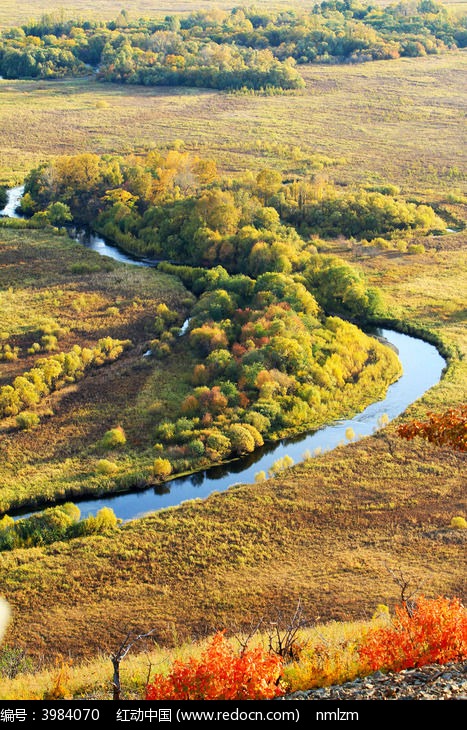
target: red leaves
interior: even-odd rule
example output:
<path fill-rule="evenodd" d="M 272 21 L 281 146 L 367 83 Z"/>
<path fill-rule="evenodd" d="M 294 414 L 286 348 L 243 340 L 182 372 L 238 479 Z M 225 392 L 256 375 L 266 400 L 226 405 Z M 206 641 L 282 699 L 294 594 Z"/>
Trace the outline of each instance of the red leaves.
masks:
<path fill-rule="evenodd" d="M 440 414 L 428 413 L 428 420 L 424 422 L 415 420 L 403 425 L 398 428 L 398 434 L 404 438 L 410 440 L 417 436 L 425 439 L 432 443 L 442 446 L 448 446 L 456 450 L 463 451 L 467 451 L 467 403 L 456 408 L 452 408 Z"/>
<path fill-rule="evenodd" d="M 218 632 L 199 659 L 190 658 L 187 662 L 175 661 L 168 676 L 156 675 L 146 689 L 146 700 L 214 700 L 269 699 L 284 694 L 278 683 L 281 674 L 282 662 L 280 657 L 270 654 L 259 647 L 245 650 L 237 654 L 225 639 L 224 632 Z"/>
<path fill-rule="evenodd" d="M 399 671 L 408 668 L 434 663 L 444 664 L 451 662 L 464 660 L 467 656 L 467 611 L 458 598 L 450 599 L 443 597 L 428 599 L 421 595 L 416 601 L 416 606 L 409 612 L 405 603 L 395 608 L 395 617 L 390 626 L 372 629 L 365 637 L 359 651 L 361 660 L 373 671 L 380 669 Z"/>

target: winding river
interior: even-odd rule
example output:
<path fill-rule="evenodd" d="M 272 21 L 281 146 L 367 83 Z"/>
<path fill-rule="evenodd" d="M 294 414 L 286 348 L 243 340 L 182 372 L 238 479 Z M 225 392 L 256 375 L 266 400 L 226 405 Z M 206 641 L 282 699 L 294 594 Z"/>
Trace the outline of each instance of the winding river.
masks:
<path fill-rule="evenodd" d="M 158 487 L 135 492 L 110 495 L 100 498 L 72 500 L 80 507 L 83 518 L 95 513 L 104 506 L 110 506 L 118 517 L 125 522 L 138 518 L 161 509 L 178 505 L 185 501 L 205 498 L 214 492 L 224 491 L 236 484 L 254 483 L 256 474 L 261 471 L 268 472 L 276 461 L 287 455 L 296 463 L 345 443 L 347 429 L 352 429 L 355 438 L 367 436 L 401 414 L 405 409 L 439 381 L 446 363 L 434 346 L 420 339 L 391 330 L 376 330 L 374 334 L 383 338 L 397 350 L 403 369 L 403 374 L 398 381 L 390 386 L 384 399 L 374 403 L 350 419 L 337 421 L 314 432 L 276 442 L 269 443 L 243 458 L 169 481 Z M 151 262 L 135 259 L 94 234 L 80 235 L 76 238 L 85 245 L 101 254 L 126 263 L 141 266 L 155 266 Z M 23 192 L 22 186 L 10 190 L 7 205 L 0 214 L 16 217 L 16 208 Z"/>

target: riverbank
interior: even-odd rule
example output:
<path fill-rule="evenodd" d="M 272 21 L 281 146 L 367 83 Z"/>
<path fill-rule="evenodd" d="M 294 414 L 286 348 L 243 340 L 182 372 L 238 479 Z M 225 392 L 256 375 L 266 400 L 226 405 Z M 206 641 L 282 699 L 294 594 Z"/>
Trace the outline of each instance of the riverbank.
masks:
<path fill-rule="evenodd" d="M 259 472 L 270 474 L 277 462 L 287 456 L 295 464 L 343 444 L 372 434 L 398 416 L 412 403 L 438 382 L 445 367 L 445 362 L 434 348 L 421 340 L 389 330 L 382 330 L 382 339 L 394 347 L 400 357 L 403 372 L 398 381 L 390 385 L 384 398 L 371 404 L 351 418 L 339 420 L 310 433 L 300 433 L 275 442 L 269 442 L 246 457 L 217 464 L 203 470 L 169 478 L 160 485 L 121 494 L 106 493 L 106 495 L 89 499 L 81 498 L 77 495 L 68 495 L 80 508 L 83 516 L 97 513 L 103 506 L 110 506 L 118 518 L 126 521 L 141 517 L 154 511 L 175 506 L 190 499 L 203 499 L 213 492 L 222 492 L 239 483 L 252 483 Z M 420 361 L 424 361 L 424 371 L 420 374 L 418 365 Z M 31 511 L 21 510 L 20 516 L 30 515 Z M 15 517 L 15 512 L 10 510 L 9 514 Z"/>
<path fill-rule="evenodd" d="M 112 506 L 119 519 L 127 521 L 159 509 L 170 507 L 192 498 L 205 498 L 213 491 L 223 491 L 239 481 L 254 482 L 258 474 L 268 475 L 274 472 L 275 464 L 286 457 L 289 463 L 298 463 L 309 454 L 325 451 L 350 440 L 370 434 L 395 417 L 439 380 L 444 364 L 433 349 L 420 342 L 417 348 L 415 339 L 386 330 L 382 334 L 383 341 L 393 340 L 394 351 L 403 352 L 402 363 L 403 376 L 397 384 L 390 386 L 388 394 L 370 406 L 370 401 L 384 392 L 383 387 L 373 393 L 360 393 L 357 403 L 359 412 L 353 418 L 345 416 L 356 409 L 353 403 L 340 413 L 341 420 L 327 427 L 322 427 L 307 436 L 301 428 L 289 429 L 288 438 L 270 442 L 246 457 L 177 475 L 161 484 L 151 482 L 149 476 L 144 477 L 142 471 L 136 478 L 98 479 L 84 470 L 80 486 L 73 477 L 64 482 L 60 492 L 34 495 L 33 502 L 22 501 L 19 511 L 14 512 L 15 502 L 11 503 L 8 511 L 10 515 L 23 516 L 31 514 L 28 506 L 37 505 L 38 510 L 52 503 L 72 500 L 78 504 L 84 517 L 95 513 L 105 506 Z M 96 235 L 83 239 L 83 235 L 76 235 L 74 240 L 110 260 L 134 264 L 139 268 L 152 267 L 147 262 L 129 257 Z M 14 216 L 24 189 L 21 185 L 8 191 L 7 210 Z M 419 360 L 426 362 L 423 378 L 414 368 Z M 84 271 L 94 265 L 83 263 L 80 270 Z M 403 329 L 403 323 L 394 321 L 393 326 Z"/>
<path fill-rule="evenodd" d="M 155 627 L 158 643 L 167 644 L 211 633 L 224 626 L 235 627 L 266 617 L 273 620 L 279 610 L 285 616 L 301 597 L 308 616 L 344 620 L 363 616 L 381 602 L 389 604 L 398 596 L 387 568 L 395 568 L 432 594 L 466 596 L 462 546 L 451 539 L 447 528 L 453 516 L 465 513 L 465 457 L 423 442 L 403 442 L 395 432 L 400 419 L 450 407 L 465 397 L 467 377 L 465 358 L 453 358 L 444 378 L 394 422 L 375 435 L 325 453 L 260 484 L 231 487 L 227 492 L 162 510 L 159 514 L 128 523 L 116 535 L 82 539 L 1 555 L 0 579 L 13 610 L 13 621 L 7 640 L 53 662 L 58 647 L 75 657 L 89 657 L 118 644 L 122 624 L 146 630 Z M 385 297 L 394 316 L 431 329 L 465 355 L 466 335 L 462 317 L 466 254 L 459 250 L 455 254 L 430 252 L 418 258 L 400 256 L 397 263 L 383 255 L 370 263 L 379 269 Z M 33 280 L 35 290 L 57 256 L 53 241 L 41 250 Z M 109 293 L 122 286 L 121 271 L 99 269 L 88 274 L 90 282 L 104 279 Z M 24 269 L 13 270 L 10 260 L 2 271 L 14 287 L 24 282 Z M 62 441 L 63 458 L 49 477 L 75 467 Z M 70 275 L 71 259 L 62 258 L 56 294 Z M 92 378 L 92 392 L 97 396 L 105 385 L 105 379 Z M 43 458 L 49 445 L 33 436 L 36 451 Z M 120 305 L 119 328 L 133 309 Z M 145 298 L 151 293 L 146 273 L 141 273 Z M 73 263 L 82 264 L 78 248 L 73 248 Z M 107 326 L 113 320 L 97 317 L 92 321 Z M 104 260 L 96 256 L 92 264 L 103 268 Z M 136 379 L 144 377 L 144 369 L 133 373 Z M 137 274 L 127 273 L 129 285 Z M 424 361 L 418 361 L 418 369 L 423 373 Z M 18 468 L 32 468 L 24 461 Z M 103 434 L 95 430 L 96 441 Z M 102 312 L 111 304 L 104 301 Z"/>

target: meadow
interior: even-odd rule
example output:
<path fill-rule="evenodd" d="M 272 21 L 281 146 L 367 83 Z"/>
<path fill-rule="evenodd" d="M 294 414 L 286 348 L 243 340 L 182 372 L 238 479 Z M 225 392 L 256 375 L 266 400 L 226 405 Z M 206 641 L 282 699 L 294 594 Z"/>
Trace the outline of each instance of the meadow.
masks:
<path fill-rule="evenodd" d="M 465 402 L 467 381 L 465 312 L 467 276 L 465 233 L 423 238 L 424 251 L 414 254 L 365 248 L 352 241 L 329 242 L 328 248 L 354 263 L 383 294 L 388 317 L 434 333 L 452 354 L 444 378 L 402 417 L 375 435 L 310 459 L 263 483 L 239 486 L 122 526 L 117 534 L 89 537 L 0 554 L 0 584 L 14 611 L 6 645 L 23 648 L 36 667 L 50 665 L 60 655 L 88 662 L 114 651 L 126 627 L 142 632 L 155 629 L 154 639 L 160 646 L 175 646 L 210 635 L 218 629 L 243 630 L 260 619 L 273 620 L 279 611 L 288 616 L 300 599 L 308 622 L 369 619 L 380 602 L 391 606 L 400 596 L 390 571 L 400 571 L 412 585 L 432 594 L 467 597 L 464 564 L 466 530 L 451 529 L 451 518 L 465 514 L 465 455 L 418 440 L 406 442 L 396 434 L 397 423 Z M 395 183 L 408 198 L 433 204 L 460 229 L 467 220 L 465 189 L 465 91 L 462 85 L 467 55 L 460 52 L 350 66 L 306 66 L 306 90 L 293 95 L 232 94 L 198 90 L 161 90 L 94 83 L 87 80 L 42 82 L 0 80 L 0 183 L 19 184 L 31 167 L 56 155 L 87 151 L 119 154 L 150 149 L 183 140 L 186 150 L 214 158 L 225 175 L 241 178 L 269 166 L 288 176 L 316 175 L 342 186 Z M 55 235 L 0 230 L 0 240 L 27 253 L 29 280 L 24 279 L 25 266 L 13 257 L 0 267 L 3 331 L 22 320 L 25 331 L 40 328 L 46 315 L 71 328 L 64 336 L 63 345 L 107 334 L 135 339 L 141 349 L 148 339 L 146 319 L 163 300 L 183 314 L 188 294 L 175 279 L 99 260 Z M 22 482 L 43 484 L 51 477 L 65 482 L 74 471 L 79 483 L 85 473 L 68 445 L 70 435 L 95 442 L 113 421 L 106 404 L 105 374 L 97 374 L 85 387 L 102 398 L 83 424 L 79 390 L 70 389 L 58 397 L 59 426 L 53 443 L 25 432 L 22 464 L 6 433 L 2 445 L 22 476 L 8 498 L 17 499 Z M 151 383 L 130 354 L 109 367 L 132 373 L 114 406 L 137 416 L 139 398 L 151 400 L 158 383 L 171 375 L 162 367 Z M 76 685 L 77 696 L 103 687 L 107 669 L 98 663 L 87 673 L 98 678 Z M 54 459 L 54 475 L 27 464 L 38 449 Z M 167 3 L 171 10 L 191 10 L 202 3 Z M 75 265 L 91 262 L 95 270 L 83 275 Z M 53 260 L 59 250 L 63 265 L 59 278 Z M 73 312 L 80 312 L 80 332 L 73 331 Z M 1 5 L 0 24 L 6 24 L 8 3 Z M 10 698 L 13 685 L 4 684 L 0 692 Z M 0 376 L 6 379 L 8 367 L 0 363 Z M 52 287 L 54 299 L 40 294 Z M 27 2 L 21 13 L 38 6 Z"/>
<path fill-rule="evenodd" d="M 3 143 L 0 152 L 0 183 L 20 182 L 32 166 L 55 155 L 89 151 L 100 153 L 129 153 L 182 140 L 188 149 L 204 157 L 214 157 L 224 172 L 237 175 L 248 170 L 257 171 L 266 166 L 282 170 L 285 176 L 304 175 L 321 171 L 327 176 L 327 166 L 334 163 L 332 178 L 344 184 L 352 182 L 390 182 L 409 192 L 423 196 L 461 187 L 465 162 L 464 125 L 465 96 L 462 81 L 467 63 L 467 54 L 461 51 L 440 56 L 377 62 L 353 66 L 308 66 L 303 72 L 308 87 L 294 96 L 238 95 L 191 89 L 151 89 L 90 82 L 86 80 L 58 81 L 0 81 L 0 122 L 3 132 Z"/>
<path fill-rule="evenodd" d="M 38 18 L 41 14 L 62 11 L 66 17 L 95 18 L 97 10 L 98 17 L 106 20 L 115 18 L 123 7 L 134 17 L 162 17 L 168 14 L 192 12 L 199 10 L 212 9 L 213 6 L 224 10 L 228 10 L 237 5 L 230 0 L 223 0 L 213 3 L 209 0 L 167 0 L 157 3 L 156 9 L 152 0 L 131 0 L 127 3 L 119 4 L 112 0 L 100 0 L 98 8 L 89 0 L 72 0 L 65 2 L 58 0 L 28 0 L 19 7 L 13 0 L 5 0 L 0 10 L 0 27 L 6 27 Z M 268 2 L 264 0 L 259 0 L 254 5 L 271 9 L 282 9 L 290 7 L 290 2 Z M 310 0 L 305 0 L 299 4 L 307 9 L 313 7 L 314 3 Z"/>

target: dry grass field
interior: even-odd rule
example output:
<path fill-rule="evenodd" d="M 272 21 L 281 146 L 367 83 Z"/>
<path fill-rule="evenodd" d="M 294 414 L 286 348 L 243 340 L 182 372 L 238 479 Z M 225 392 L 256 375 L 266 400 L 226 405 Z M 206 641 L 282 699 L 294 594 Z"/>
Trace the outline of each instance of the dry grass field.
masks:
<path fill-rule="evenodd" d="M 351 620 L 370 617 L 378 603 L 394 604 L 400 593 L 389 570 L 402 571 L 412 585 L 431 595 L 441 593 L 466 599 L 465 550 L 467 531 L 450 529 L 450 518 L 465 514 L 465 455 L 419 441 L 405 442 L 396 435 L 396 422 L 377 434 L 307 461 L 262 484 L 239 486 L 201 502 L 187 503 L 121 527 L 118 537 L 98 536 L 0 554 L 0 585 L 14 612 L 6 642 L 23 648 L 37 661 L 52 662 L 58 654 L 84 660 L 114 649 L 125 626 L 141 630 L 156 629 L 156 641 L 168 645 L 205 636 L 220 628 L 246 627 L 254 620 L 290 612 L 301 598 L 308 620 Z M 82 151 L 123 153 L 183 140 L 187 148 L 215 158 L 223 172 L 232 176 L 273 166 L 287 176 L 320 173 L 343 185 L 389 182 L 399 185 L 406 196 L 443 206 L 465 224 L 465 78 L 467 52 L 350 66 L 311 66 L 303 70 L 308 87 L 298 95 L 238 95 L 196 90 L 166 90 L 99 84 L 85 80 L 45 82 L 0 81 L 0 183 L 19 183 L 32 166 L 55 155 Z M 426 252 L 413 256 L 393 251 L 343 251 L 382 290 L 390 315 L 432 330 L 457 351 L 441 383 L 430 391 L 398 421 L 465 402 L 467 386 L 467 336 L 465 322 L 467 275 L 465 232 L 426 241 Z M 9 0 L 0 7 L 0 27 L 49 9 L 52 3 L 28 1 L 20 10 Z M 195 1 L 158 3 L 160 13 L 210 5 Z M 70 0 L 67 10 L 91 11 L 91 3 Z M 100 13 L 113 15 L 114 3 L 101 2 Z M 151 3 L 140 0 L 129 7 L 143 13 Z M 323 168 L 323 155 L 335 164 Z"/>
<path fill-rule="evenodd" d="M 120 3 L 115 0 L 99 0 L 98 6 L 90 0 L 28 0 L 20 5 L 13 0 L 3 0 L 0 9 L 0 28 L 22 23 L 46 13 L 62 11 L 66 17 L 93 18 L 97 17 L 107 20 L 115 18 L 123 8 L 127 10 L 131 17 L 163 17 L 168 14 L 193 12 L 199 10 L 209 10 L 213 7 L 228 10 L 239 5 L 231 0 L 174 0 L 165 0 L 155 3 L 150 0 L 130 0 Z M 304 9 L 312 8 L 315 3 L 311 0 L 302 0 L 297 6 L 296 2 L 257 0 L 254 5 L 259 8 L 264 7 L 269 10 L 296 7 L 300 7 Z M 245 3 L 247 7 L 253 3 Z"/>
<path fill-rule="evenodd" d="M 270 166 L 281 170 L 287 175 L 316 172 L 322 154 L 336 162 L 331 176 L 338 181 L 371 182 L 389 181 L 420 195 L 460 187 L 465 168 L 465 92 L 463 81 L 467 66 L 467 52 L 439 56 L 378 62 L 355 66 L 310 66 L 303 71 L 308 86 L 302 94 L 269 97 L 242 95 L 187 89 L 151 89 L 90 82 L 86 80 L 40 82 L 18 81 L 0 81 L 0 123 L 3 133 L 0 155 L 0 182 L 19 182 L 33 165 L 54 155 L 89 150 L 99 153 L 119 153 L 163 145 L 180 139 L 203 156 L 212 156 L 228 174 Z"/>

